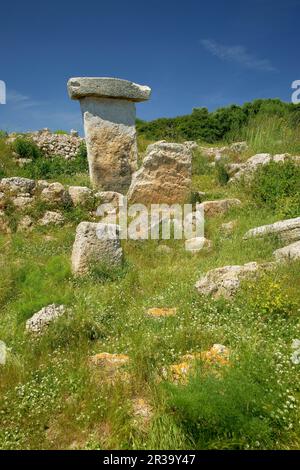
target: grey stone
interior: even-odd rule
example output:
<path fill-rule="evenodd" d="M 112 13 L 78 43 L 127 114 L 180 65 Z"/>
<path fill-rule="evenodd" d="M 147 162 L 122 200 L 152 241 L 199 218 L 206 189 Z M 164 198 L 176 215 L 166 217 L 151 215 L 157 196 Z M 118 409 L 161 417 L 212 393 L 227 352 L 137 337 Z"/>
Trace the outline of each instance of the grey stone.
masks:
<path fill-rule="evenodd" d="M 64 217 L 60 212 L 50 211 L 46 211 L 42 219 L 39 220 L 38 223 L 40 226 L 57 225 L 62 225 L 64 222 Z"/>
<path fill-rule="evenodd" d="M 296 260 L 300 259 L 300 241 L 296 242 L 282 248 L 275 250 L 273 254 L 278 261 L 285 260 Z"/>
<path fill-rule="evenodd" d="M 86 187 L 82 186 L 71 186 L 68 188 L 68 192 L 71 200 L 75 207 L 76 206 L 84 206 L 90 203 L 93 199 L 93 191 L 90 189 Z"/>
<path fill-rule="evenodd" d="M 3 178 L 0 182 L 0 191 L 7 192 L 8 192 L 12 195 L 28 194 L 32 194 L 33 191 L 35 187 L 35 181 L 31 179 L 19 177 L 12 177 L 8 178 Z"/>
<path fill-rule="evenodd" d="M 76 77 L 74 78 L 70 78 L 67 86 L 69 95 L 71 99 L 81 99 L 86 97 L 107 98 L 112 98 L 123 99 L 129 101 L 138 102 L 148 100 L 152 90 L 147 86 L 137 84 L 126 80 L 108 77 Z"/>
<path fill-rule="evenodd" d="M 33 315 L 26 323 L 26 330 L 31 333 L 39 334 L 42 333 L 45 328 L 48 327 L 51 322 L 65 313 L 65 307 L 62 305 L 58 305 L 52 304 L 43 308 L 38 312 Z"/>
<path fill-rule="evenodd" d="M 92 264 L 94 263 L 101 264 L 101 263 L 115 266 L 121 265 L 123 256 L 119 235 L 119 226 L 112 224 L 86 222 L 81 222 L 76 229 L 76 235 L 72 253 L 72 270 L 75 275 L 80 275 L 88 273 Z"/>
<path fill-rule="evenodd" d="M 282 240 L 285 242 L 291 242 L 300 240 L 300 217 L 295 218 L 276 222 L 272 224 L 262 226 L 251 229 L 243 236 L 244 240 L 254 237 L 263 237 L 267 235 L 274 234 L 278 236 Z"/>

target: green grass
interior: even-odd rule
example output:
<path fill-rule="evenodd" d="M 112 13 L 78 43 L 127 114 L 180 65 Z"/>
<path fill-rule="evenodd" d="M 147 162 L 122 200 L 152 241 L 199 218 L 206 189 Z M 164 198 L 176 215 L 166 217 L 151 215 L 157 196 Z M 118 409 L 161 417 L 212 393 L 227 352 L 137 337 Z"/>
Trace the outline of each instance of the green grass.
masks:
<path fill-rule="evenodd" d="M 205 234 L 213 243 L 213 248 L 193 255 L 185 251 L 183 241 L 122 241 L 126 262 L 121 269 L 115 270 L 106 266 L 95 266 L 90 275 L 76 279 L 71 275 L 70 258 L 76 226 L 80 220 L 88 220 L 89 212 L 68 207 L 63 209 L 67 224 L 62 228 L 37 228 L 27 234 L 0 235 L 0 338 L 9 348 L 7 365 L 0 367 L 0 449 L 298 449 L 300 444 L 298 366 L 290 362 L 292 340 L 299 337 L 300 281 L 300 262 L 290 263 L 262 276 L 255 282 L 245 282 L 233 302 L 202 297 L 195 290 L 194 283 L 210 269 L 226 265 L 273 260 L 272 252 L 283 244 L 276 238 L 242 240 L 248 229 L 278 220 L 279 214 L 276 208 L 252 198 L 250 193 L 238 186 L 220 184 L 216 169 L 208 166 L 201 155 L 194 155 L 193 190 L 207 192 L 207 199 L 239 197 L 243 204 L 225 215 L 208 220 L 205 226 Z M 231 351 L 230 366 L 219 375 L 209 372 L 200 361 L 195 375 L 186 386 L 172 385 L 165 380 L 164 370 L 179 362 L 184 354 L 209 350 L 214 343 L 225 344 Z M 131 377 L 129 381 L 107 382 L 104 375 L 89 366 L 88 357 L 100 352 L 129 354 L 130 362 L 124 370 Z M 25 321 L 42 307 L 51 303 L 66 304 L 67 313 L 52 323 L 42 336 L 33 338 L 25 332 Z M 141 397 L 151 405 L 153 416 L 149 426 L 138 424 L 133 416 L 133 399 Z M 177 316 L 158 320 L 147 317 L 146 312 L 149 307 L 177 307 Z M 87 178 L 87 173 L 74 173 L 74 175 L 56 175 L 59 181 L 80 181 Z M 220 224 L 236 220 L 236 229 L 231 236 L 222 235 Z M 6 148 L 2 147 L 0 153 L 4 171 L 13 174 Z M 39 203 L 29 212 L 36 220 L 46 208 Z M 162 253 L 157 251 L 159 244 L 169 245 L 171 251 Z M 19 218 L 12 211 L 8 216 L 12 221 Z"/>

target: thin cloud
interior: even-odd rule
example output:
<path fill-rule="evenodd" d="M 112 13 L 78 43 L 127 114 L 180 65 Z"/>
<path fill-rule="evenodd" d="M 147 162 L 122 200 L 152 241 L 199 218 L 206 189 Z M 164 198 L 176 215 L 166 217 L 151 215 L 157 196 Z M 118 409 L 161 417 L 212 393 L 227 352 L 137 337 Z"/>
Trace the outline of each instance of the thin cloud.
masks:
<path fill-rule="evenodd" d="M 40 106 L 44 102 L 31 99 L 31 97 L 18 92 L 19 91 L 12 90 L 8 90 L 7 95 L 7 105 L 11 104 L 14 108 L 19 109 L 24 109 L 31 108 L 36 106 Z"/>
<path fill-rule="evenodd" d="M 237 63 L 244 67 L 256 70 L 272 72 L 276 71 L 276 69 L 271 63 L 268 59 L 262 59 L 258 58 L 254 55 L 248 52 L 245 47 L 240 45 L 228 46 L 221 44 L 209 39 L 202 39 L 201 43 L 204 48 L 213 55 L 224 61 L 233 62 Z"/>

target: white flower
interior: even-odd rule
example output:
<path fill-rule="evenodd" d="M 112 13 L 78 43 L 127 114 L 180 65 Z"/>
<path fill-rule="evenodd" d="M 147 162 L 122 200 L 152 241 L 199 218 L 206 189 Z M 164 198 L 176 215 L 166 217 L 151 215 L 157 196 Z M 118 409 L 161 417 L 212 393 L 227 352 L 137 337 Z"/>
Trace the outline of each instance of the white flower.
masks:
<path fill-rule="evenodd" d="M 294 351 L 294 352 L 291 357 L 291 359 L 290 357 L 292 363 L 296 365 L 300 364 L 300 349 L 296 350 L 298 351 Z"/>
<path fill-rule="evenodd" d="M 292 349 L 300 349 L 300 340 L 298 339 L 294 339 L 292 342 L 292 346 L 291 344 Z"/>

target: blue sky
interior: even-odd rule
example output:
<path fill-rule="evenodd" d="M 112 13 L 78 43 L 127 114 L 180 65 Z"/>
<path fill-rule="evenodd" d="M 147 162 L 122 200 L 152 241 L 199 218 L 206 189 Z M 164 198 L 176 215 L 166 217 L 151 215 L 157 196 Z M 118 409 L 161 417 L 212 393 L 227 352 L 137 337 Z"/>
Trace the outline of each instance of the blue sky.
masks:
<path fill-rule="evenodd" d="M 47 2 L 28 1 L 0 2 L 0 42 L 1 48 L 0 79 L 7 83 L 7 105 L 0 105 L 0 129 L 23 131 L 48 127 L 52 129 L 81 129 L 81 116 L 78 102 L 69 100 L 66 89 L 66 81 L 73 76 L 110 76 L 122 78 L 151 86 L 152 90 L 151 100 L 137 105 L 137 116 L 147 120 L 159 117 L 190 113 L 193 107 L 207 106 L 210 110 L 233 103 L 240 104 L 255 98 L 278 97 L 286 101 L 291 100 L 291 82 L 300 78 L 299 56 L 300 34 L 299 22 L 300 12 L 300 0 L 262 0 L 236 1 L 167 0 L 61 1 L 54 0 Z"/>

